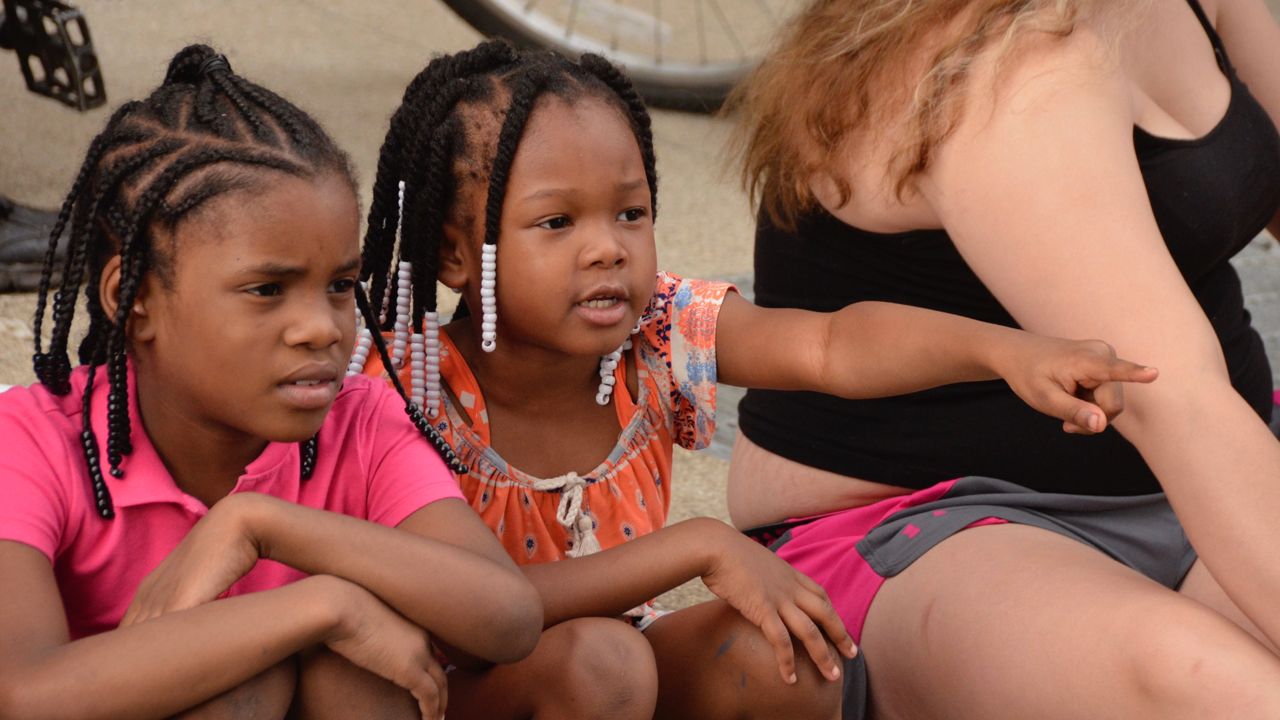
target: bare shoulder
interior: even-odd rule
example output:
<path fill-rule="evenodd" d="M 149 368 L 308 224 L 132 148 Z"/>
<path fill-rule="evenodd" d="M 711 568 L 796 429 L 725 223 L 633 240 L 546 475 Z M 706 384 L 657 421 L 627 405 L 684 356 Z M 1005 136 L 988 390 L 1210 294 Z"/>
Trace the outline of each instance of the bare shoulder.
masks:
<path fill-rule="evenodd" d="M 983 163 L 973 161 L 970 151 L 983 152 L 981 145 L 1016 143 L 1018 134 L 1072 121 L 1082 115 L 1102 116 L 1116 128 L 1131 128 L 1134 112 L 1132 84 L 1125 71 L 1115 30 L 1105 17 L 1099 22 L 1082 21 L 1067 35 L 1031 31 L 1020 35 L 1011 47 L 996 39 L 968 63 L 962 76 L 954 79 L 961 87 L 951 99 L 958 111 L 942 121 L 950 125 L 930 154 L 928 167 L 913 182 L 912 192 L 897 194 L 887 171 L 904 138 L 919 130 L 913 108 L 907 108 L 898 122 L 887 122 L 870 129 L 851 146 L 849 171 L 854 186 L 865 189 L 845 206 L 832 210 L 842 221 L 864 229 L 883 232 L 943 226 L 923 186 L 944 177 L 959 156 L 972 171 L 982 169 Z M 931 81 L 921 74 L 904 73 L 902 80 L 907 91 Z M 815 195 L 823 201 L 823 189 L 815 184 Z M 931 54 L 937 48 L 923 48 L 920 56 Z M 948 110 L 940 109 L 937 116 L 944 119 Z"/>
<path fill-rule="evenodd" d="M 1024 38 L 1002 58 L 986 52 L 974 63 L 971 84 L 955 126 L 939 146 L 930 167 L 923 173 L 917 185 L 936 210 L 938 198 L 957 186 L 988 182 L 990 173 L 1024 172 L 1035 186 L 1050 187 L 1043 179 L 1048 173 L 1065 180 L 1063 156 L 1105 156 L 1121 159 L 1132 156 L 1132 130 L 1134 122 L 1134 87 L 1121 62 L 1115 42 L 1085 22 L 1068 35 L 1060 37 L 1039 34 Z"/>
<path fill-rule="evenodd" d="M 1069 34 L 1061 36 L 1044 33 L 1030 33 L 1018 39 L 1016 45 L 1002 54 L 993 48 L 980 55 L 973 64 L 971 82 L 956 134 L 962 137 L 968 133 L 981 132 L 994 115 L 1010 120 L 1038 121 L 1047 109 L 1068 106 L 1083 111 L 1106 110 L 1132 119 L 1131 83 L 1121 58 L 1121 40 L 1114 36 L 1114 30 L 1099 28 L 1095 23 L 1083 22 Z"/>

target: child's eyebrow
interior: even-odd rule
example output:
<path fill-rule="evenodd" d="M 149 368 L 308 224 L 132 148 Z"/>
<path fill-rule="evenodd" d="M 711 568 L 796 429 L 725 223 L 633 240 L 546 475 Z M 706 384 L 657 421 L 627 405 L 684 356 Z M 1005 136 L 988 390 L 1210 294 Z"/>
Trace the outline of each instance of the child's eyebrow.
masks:
<path fill-rule="evenodd" d="M 522 199 L 528 201 L 551 197 L 572 197 L 577 195 L 578 191 L 573 189 L 551 188 L 546 188 L 533 192 Z M 618 183 L 615 187 L 616 192 L 622 194 L 649 187 L 647 178 L 640 178 L 629 181 Z"/>
<path fill-rule="evenodd" d="M 272 276 L 273 277 L 284 277 L 305 275 L 308 269 L 304 266 L 292 265 L 274 262 L 267 262 L 246 268 L 242 271 L 247 274 Z M 340 266 L 334 269 L 333 273 L 342 273 L 351 272 L 359 268 L 361 263 L 358 257 L 347 261 Z"/>

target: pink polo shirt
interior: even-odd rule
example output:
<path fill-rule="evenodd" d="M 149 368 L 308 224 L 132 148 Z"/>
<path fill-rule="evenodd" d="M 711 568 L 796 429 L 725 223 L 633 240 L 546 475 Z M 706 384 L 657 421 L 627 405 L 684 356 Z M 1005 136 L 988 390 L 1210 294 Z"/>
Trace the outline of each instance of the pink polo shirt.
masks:
<path fill-rule="evenodd" d="M 52 562 L 73 639 L 116 628 L 142 579 L 162 561 L 209 509 L 199 500 L 179 490 L 142 428 L 135 398 L 131 398 L 134 452 L 124 460 L 125 477 L 117 480 L 104 472 L 117 517 L 106 521 L 97 514 L 80 442 L 82 395 L 88 371 L 82 367 L 73 372 L 69 395 L 56 397 L 40 385 L 13 388 L 0 395 L 0 540 L 18 541 L 42 551 Z M 299 446 L 295 443 L 271 443 L 245 470 L 232 492 L 259 492 L 304 505 L 395 526 L 418 509 L 442 498 L 461 498 L 459 488 L 442 461 L 405 415 L 403 401 L 380 380 L 358 376 L 347 378 L 320 430 L 317 466 L 310 480 L 300 481 Z M 265 559 L 228 591 L 234 595 L 274 588 L 300 579 L 303 573 Z M 101 444 L 107 438 L 105 372 L 100 372 L 94 387 L 93 426 Z"/>

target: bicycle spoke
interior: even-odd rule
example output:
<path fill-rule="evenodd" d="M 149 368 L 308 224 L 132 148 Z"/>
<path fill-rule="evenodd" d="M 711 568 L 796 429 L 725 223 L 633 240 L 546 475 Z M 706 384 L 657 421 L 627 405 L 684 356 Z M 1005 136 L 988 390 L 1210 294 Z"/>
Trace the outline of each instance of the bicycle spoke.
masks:
<path fill-rule="evenodd" d="M 776 24 L 777 20 L 777 15 L 774 13 L 772 8 L 766 0 L 756 0 L 756 4 L 761 8 L 763 12 L 768 18 L 771 24 Z M 530 0 L 530 3 L 536 2 L 536 0 Z"/>
<path fill-rule="evenodd" d="M 579 6 L 579 0 L 572 0 L 564 32 L 564 36 L 566 40 L 572 37 L 574 25 L 575 23 Z"/>
<path fill-rule="evenodd" d="M 703 19 L 702 0 L 695 0 L 696 29 L 697 33 L 699 49 L 699 58 L 702 65 L 707 64 L 707 52 L 704 23 Z"/>
<path fill-rule="evenodd" d="M 720 6 L 718 0 L 709 0 L 711 6 L 718 20 L 727 33 L 734 47 L 737 51 L 740 59 L 746 60 L 747 56 L 746 50 L 737 35 L 724 12 Z"/>
<path fill-rule="evenodd" d="M 654 32 L 655 64 L 661 65 L 663 61 L 662 28 L 661 11 L 661 0 L 653 0 Z"/>

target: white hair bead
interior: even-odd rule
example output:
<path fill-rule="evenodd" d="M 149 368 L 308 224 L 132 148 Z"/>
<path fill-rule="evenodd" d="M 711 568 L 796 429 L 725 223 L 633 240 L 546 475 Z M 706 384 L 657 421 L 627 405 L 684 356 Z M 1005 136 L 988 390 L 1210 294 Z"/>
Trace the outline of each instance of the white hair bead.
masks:
<path fill-rule="evenodd" d="M 346 375 L 349 376 L 360 374 L 364 368 L 372 341 L 372 337 L 368 328 L 364 328 L 360 333 L 351 358 L 348 365 Z"/>
<path fill-rule="evenodd" d="M 424 348 L 423 344 L 424 336 L 418 333 L 413 333 L 410 337 L 411 401 L 420 407 L 425 397 L 425 389 Z"/>
<path fill-rule="evenodd" d="M 398 370 L 402 368 L 408 358 L 411 299 L 412 263 L 405 261 L 399 261 L 397 269 L 396 315 L 394 326 L 394 337 L 391 356 L 393 369 Z"/>
<path fill-rule="evenodd" d="M 485 352 L 493 352 L 496 348 L 496 321 L 497 317 L 496 302 L 496 285 L 497 253 L 496 244 L 484 243 L 482 249 L 481 268 L 483 272 L 493 273 L 493 278 L 483 278 L 481 282 L 482 339 L 481 346 Z"/>
<path fill-rule="evenodd" d="M 429 417 L 435 417 L 439 415 L 440 403 L 442 398 L 440 372 L 440 360 L 439 317 L 437 312 L 427 312 L 424 317 L 425 375 L 425 391 L 426 411 Z"/>

